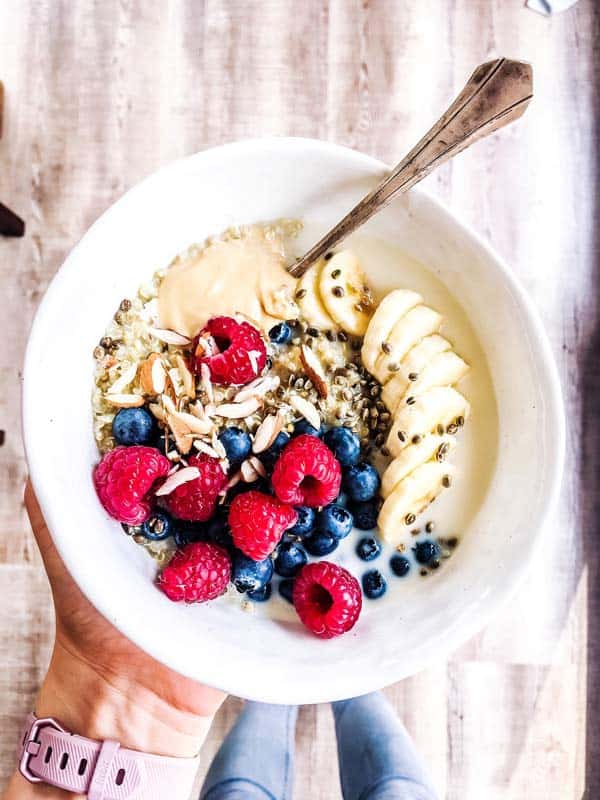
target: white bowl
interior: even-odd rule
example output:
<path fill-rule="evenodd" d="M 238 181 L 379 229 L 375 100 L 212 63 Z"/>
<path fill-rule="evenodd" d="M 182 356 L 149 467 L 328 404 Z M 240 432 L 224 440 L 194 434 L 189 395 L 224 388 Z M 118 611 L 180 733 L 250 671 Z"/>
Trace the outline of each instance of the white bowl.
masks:
<path fill-rule="evenodd" d="M 483 346 L 493 378 L 499 417 L 499 444 L 496 470 L 477 515 L 477 527 L 438 575 L 420 582 L 409 603 L 372 603 L 351 634 L 325 642 L 306 633 L 297 622 L 282 622 L 249 615 L 224 602 L 187 607 L 169 602 L 153 585 L 154 563 L 102 510 L 92 486 L 92 467 L 98 459 L 91 425 L 92 351 L 121 298 L 134 294 L 139 284 L 186 246 L 233 225 L 291 216 L 309 221 L 313 231 L 324 232 L 379 180 L 387 166 L 360 153 L 324 142 L 290 138 L 240 142 L 199 153 L 160 170 L 127 193 L 93 225 L 67 259 L 44 296 L 32 329 L 25 362 L 23 413 L 24 438 L 31 477 L 56 545 L 74 579 L 97 609 L 141 648 L 177 671 L 240 696 L 269 702 L 310 703 L 354 696 L 394 682 L 442 658 L 482 627 L 512 592 L 528 567 L 560 484 L 564 449 L 564 422 L 559 382 L 550 349 L 535 310 L 506 265 L 484 242 L 433 199 L 415 190 L 369 222 L 367 230 L 395 244 L 430 268 L 459 297 Z"/>

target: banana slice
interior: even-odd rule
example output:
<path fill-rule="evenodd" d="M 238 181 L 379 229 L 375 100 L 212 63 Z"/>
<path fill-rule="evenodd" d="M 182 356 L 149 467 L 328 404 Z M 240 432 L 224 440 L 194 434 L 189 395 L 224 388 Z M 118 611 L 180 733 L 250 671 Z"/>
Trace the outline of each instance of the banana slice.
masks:
<path fill-rule="evenodd" d="M 423 438 L 419 443 L 407 446 L 401 452 L 388 466 L 385 470 L 382 477 L 381 494 L 385 500 L 393 492 L 399 483 L 421 465 L 435 458 L 440 463 L 444 461 L 448 454 L 456 444 L 456 440 L 453 436 L 432 434 Z"/>
<path fill-rule="evenodd" d="M 402 361 L 400 370 L 383 386 L 382 399 L 388 409 L 393 412 L 397 406 L 400 399 L 404 394 L 410 382 L 409 375 L 415 374 L 419 375 L 433 357 L 451 348 L 450 342 L 438 334 L 434 334 L 424 338 L 410 350 Z"/>
<path fill-rule="evenodd" d="M 436 431 L 440 425 L 444 430 L 459 417 L 466 421 L 470 411 L 470 405 L 464 396 L 451 387 L 435 387 L 414 398 L 410 396 L 404 399 L 395 413 L 394 422 L 388 436 L 387 447 L 394 457 L 398 456 L 402 450 L 412 442 L 414 437 L 423 437 L 430 433 Z"/>
<path fill-rule="evenodd" d="M 322 258 L 307 270 L 299 281 L 296 287 L 295 299 L 305 320 L 311 325 L 323 331 L 337 326 L 327 311 L 321 300 L 318 288 L 321 272 L 326 263 Z"/>
<path fill-rule="evenodd" d="M 378 522 L 379 531 L 383 540 L 391 544 L 397 544 L 403 537 L 408 527 L 413 525 L 417 516 L 436 498 L 445 487 L 449 486 L 454 472 L 452 465 L 435 461 L 429 461 L 415 469 L 412 473 L 403 479 L 385 501 L 379 513 Z"/>
<path fill-rule="evenodd" d="M 395 395 L 395 403 L 390 390 L 382 399 L 393 413 L 406 395 L 416 396 L 434 387 L 452 386 L 460 380 L 467 372 L 469 368 L 465 361 L 452 351 L 448 350 L 433 357 L 419 372 L 413 371 L 407 374 L 408 381 L 403 385 L 404 391 L 402 395 Z M 404 374 L 404 368 L 400 371 Z"/>
<path fill-rule="evenodd" d="M 388 346 L 388 352 L 380 352 L 376 362 L 374 372 L 376 378 L 383 384 L 390 380 L 400 368 L 400 363 L 408 352 L 412 348 L 423 338 L 438 331 L 442 322 L 442 315 L 425 305 L 418 305 L 407 312 L 394 326 L 387 339 Z"/>
<path fill-rule="evenodd" d="M 377 359 L 383 351 L 381 347 L 387 347 L 387 340 L 395 324 L 412 308 L 422 302 L 422 296 L 412 291 L 399 289 L 390 292 L 383 298 L 374 313 L 368 325 L 364 338 L 361 353 L 362 363 L 369 372 L 373 373 Z"/>
<path fill-rule="evenodd" d="M 336 254 L 327 262 L 320 272 L 319 291 L 322 302 L 330 316 L 344 331 L 357 336 L 364 336 L 373 311 L 373 302 L 365 276 L 355 256 L 350 251 L 343 251 Z"/>

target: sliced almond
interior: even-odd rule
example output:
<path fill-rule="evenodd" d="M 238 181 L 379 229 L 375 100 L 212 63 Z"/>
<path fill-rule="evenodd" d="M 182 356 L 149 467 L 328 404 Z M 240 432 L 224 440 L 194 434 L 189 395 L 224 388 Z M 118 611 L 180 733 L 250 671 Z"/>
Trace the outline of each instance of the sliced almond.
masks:
<path fill-rule="evenodd" d="M 210 375 L 210 369 L 207 363 L 203 363 L 200 368 L 201 372 L 201 380 L 202 386 L 207 396 L 209 402 L 214 402 L 214 394 L 213 387 Z"/>
<path fill-rule="evenodd" d="M 155 493 L 158 496 L 164 496 L 170 494 L 179 486 L 185 483 L 200 477 L 200 470 L 196 467 L 186 467 L 180 469 L 168 476 L 164 482 Z"/>
<path fill-rule="evenodd" d="M 272 445 L 283 426 L 284 422 L 282 415 L 278 413 L 275 415 L 268 415 L 261 423 L 255 432 L 252 447 L 253 453 L 260 453 L 266 450 Z"/>
<path fill-rule="evenodd" d="M 251 483 L 257 480 L 260 476 L 260 474 L 257 470 L 252 462 L 248 459 L 241 463 L 241 477 L 243 481 L 247 483 Z"/>
<path fill-rule="evenodd" d="M 321 421 L 319 413 L 316 407 L 310 402 L 301 396 L 294 394 L 289 397 L 289 404 L 308 421 L 314 428 L 319 429 L 321 424 Z"/>
<path fill-rule="evenodd" d="M 128 388 L 135 378 L 137 373 L 137 364 L 132 364 L 124 370 L 121 374 L 107 390 L 107 394 L 118 395 L 123 394 L 125 389 Z"/>
<path fill-rule="evenodd" d="M 167 413 L 167 423 L 174 437 L 179 452 L 186 455 L 191 449 L 193 441 L 193 436 L 188 425 L 174 414 Z"/>
<path fill-rule="evenodd" d="M 156 403 L 150 403 L 148 407 L 151 412 L 155 417 L 157 419 L 164 422 L 166 421 L 166 413 L 164 409 L 160 404 Z"/>
<path fill-rule="evenodd" d="M 265 478 L 267 477 L 266 469 L 262 462 L 255 456 L 251 456 L 247 461 L 251 464 L 260 477 Z"/>
<path fill-rule="evenodd" d="M 183 382 L 180 375 L 178 368 L 174 367 L 168 370 L 168 375 L 170 383 L 175 393 L 176 398 L 179 398 L 183 396 L 185 392 L 184 391 Z"/>
<path fill-rule="evenodd" d="M 105 400 L 115 407 L 124 408 L 138 407 L 143 406 L 145 401 L 143 395 L 131 394 L 105 394 Z"/>
<path fill-rule="evenodd" d="M 195 399 L 195 383 L 194 378 L 184 358 L 179 353 L 175 355 L 175 362 L 181 378 L 184 394 L 191 399 Z"/>
<path fill-rule="evenodd" d="M 207 416 L 205 410 L 200 401 L 196 401 L 198 402 L 189 405 L 189 412 L 198 418 L 203 420 L 207 420 Z"/>
<path fill-rule="evenodd" d="M 215 403 L 211 402 L 204 407 L 205 415 L 209 418 L 215 416 L 216 412 L 216 407 Z"/>
<path fill-rule="evenodd" d="M 328 395 L 328 386 L 324 369 L 321 362 L 312 349 L 303 344 L 300 350 L 300 359 L 305 369 L 307 376 L 313 383 L 319 395 L 325 399 Z"/>
<path fill-rule="evenodd" d="M 239 402 L 218 405 L 215 409 L 215 415 L 232 419 L 242 419 L 251 415 L 256 412 L 261 405 L 259 399 L 255 397 L 251 397 L 243 402 Z"/>
<path fill-rule="evenodd" d="M 223 460 L 227 459 L 227 454 L 225 449 L 222 443 L 218 438 L 218 434 L 215 430 L 212 435 L 211 443 L 213 448 L 217 453 L 220 459 Z"/>
<path fill-rule="evenodd" d="M 210 456 L 213 458 L 218 459 L 220 458 L 219 454 L 217 453 L 215 449 L 201 439 L 197 439 L 193 441 L 193 445 L 198 451 Z"/>
<path fill-rule="evenodd" d="M 196 434 L 203 435 L 211 433 L 214 426 L 210 420 L 205 419 L 203 420 L 194 415 L 187 412 L 177 411 L 171 415 L 187 426 L 189 432 Z"/>
<path fill-rule="evenodd" d="M 165 393 L 161 395 L 161 401 L 163 406 L 168 413 L 173 414 L 177 412 L 174 401 L 168 394 Z"/>
<path fill-rule="evenodd" d="M 149 333 L 160 341 L 175 346 L 188 346 L 192 341 L 187 337 L 174 331 L 168 329 L 150 328 Z"/>
<path fill-rule="evenodd" d="M 248 357 L 252 367 L 253 370 L 257 375 L 259 371 L 259 359 L 262 354 L 260 351 L 254 350 L 248 350 Z"/>
<path fill-rule="evenodd" d="M 238 392 L 235 396 L 233 400 L 237 403 L 243 402 L 253 397 L 264 397 L 268 392 L 272 391 L 278 387 L 281 379 L 277 376 L 263 376 L 254 380 Z"/>
<path fill-rule="evenodd" d="M 140 385 L 142 389 L 146 394 L 153 395 L 158 395 L 164 393 L 166 382 L 166 374 L 164 365 L 160 354 L 156 353 L 151 353 L 141 366 L 139 375 Z"/>

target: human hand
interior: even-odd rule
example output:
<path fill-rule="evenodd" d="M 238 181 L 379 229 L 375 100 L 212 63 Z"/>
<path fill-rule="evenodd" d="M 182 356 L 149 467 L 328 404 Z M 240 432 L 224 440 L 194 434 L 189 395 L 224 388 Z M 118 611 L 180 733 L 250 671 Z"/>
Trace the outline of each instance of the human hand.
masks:
<path fill-rule="evenodd" d="M 32 488 L 28 482 L 25 492 L 25 505 L 51 586 L 56 614 L 56 635 L 52 659 L 36 704 L 36 715 L 56 717 L 69 731 L 95 739 L 115 739 L 125 747 L 151 753 L 190 758 L 197 754 L 209 728 L 213 717 L 225 697 L 221 691 L 200 684 L 175 672 L 151 658 L 112 626 L 88 601 L 68 573 L 53 543 Z M 22 793 L 12 795 L 10 788 L 5 800 L 26 796 Z M 45 793 L 44 797 L 63 797 L 68 795 L 57 791 L 56 795 Z"/>

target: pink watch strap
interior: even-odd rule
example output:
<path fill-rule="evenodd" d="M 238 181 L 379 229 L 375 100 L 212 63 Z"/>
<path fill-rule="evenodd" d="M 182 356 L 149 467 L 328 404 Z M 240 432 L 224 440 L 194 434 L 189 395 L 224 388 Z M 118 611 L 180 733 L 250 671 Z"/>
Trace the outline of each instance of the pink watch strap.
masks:
<path fill-rule="evenodd" d="M 99 742 L 68 733 L 53 718 L 39 719 L 29 714 L 20 747 L 20 772 L 29 781 L 49 784 L 77 794 L 87 795 L 88 800 L 163 800 L 167 797 L 184 799 L 189 795 L 198 765 L 198 758 L 185 759 L 146 754 L 120 747 L 119 742 L 111 741 Z"/>

